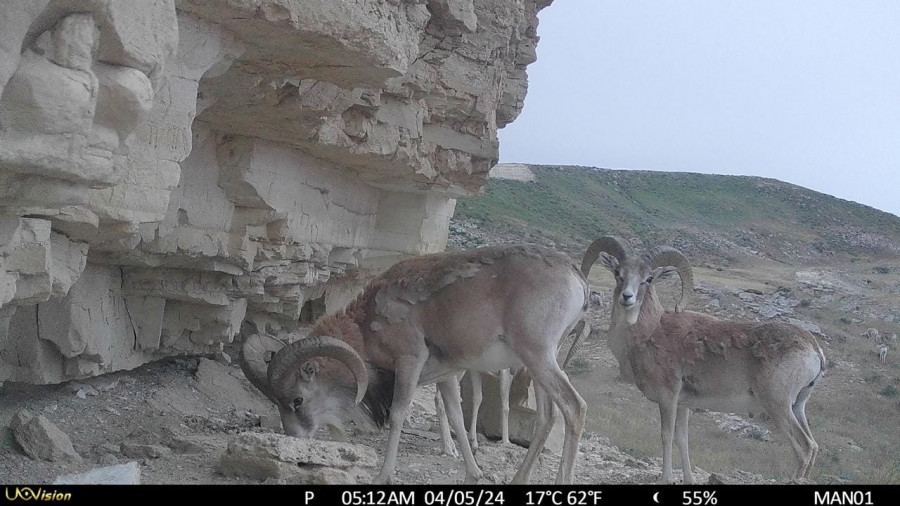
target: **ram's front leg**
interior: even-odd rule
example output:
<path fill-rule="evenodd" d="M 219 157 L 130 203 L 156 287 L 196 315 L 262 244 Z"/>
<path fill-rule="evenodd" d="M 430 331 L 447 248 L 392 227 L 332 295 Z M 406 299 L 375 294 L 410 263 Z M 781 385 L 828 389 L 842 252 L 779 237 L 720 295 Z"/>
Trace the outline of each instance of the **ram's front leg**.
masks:
<path fill-rule="evenodd" d="M 661 438 L 663 450 L 662 475 L 660 479 L 660 483 L 665 484 L 669 484 L 673 483 L 673 468 L 672 461 L 673 445 L 678 407 L 678 399 L 681 388 L 681 383 L 678 379 L 673 392 L 666 391 L 661 393 L 658 402 L 660 417 Z"/>
<path fill-rule="evenodd" d="M 459 457 L 453 441 L 451 431 L 444 402 L 439 388 L 436 388 L 434 400 L 436 413 L 438 419 L 440 435 L 444 454 L 454 457 Z"/>
<path fill-rule="evenodd" d="M 373 482 L 377 484 L 393 484 L 393 476 L 396 465 L 401 432 L 406 419 L 421 372 L 427 358 L 427 352 L 420 355 L 408 355 L 398 358 L 395 362 L 395 381 L 393 398 L 390 415 L 390 431 L 385 453 L 384 463 L 380 472 Z"/>
<path fill-rule="evenodd" d="M 460 449 L 463 457 L 465 470 L 465 484 L 475 484 L 483 475 L 476 462 L 473 455 L 472 449 L 467 438 L 461 405 L 459 383 L 457 377 L 452 377 L 448 380 L 441 381 L 438 385 L 444 401 L 449 421 L 454 430 L 457 432 Z M 470 372 L 473 374 L 480 374 L 477 372 Z"/>
<path fill-rule="evenodd" d="M 472 451 L 477 450 L 478 446 L 477 435 L 477 427 L 480 410 L 483 398 L 483 386 L 482 373 L 477 371 L 469 371 L 465 374 L 469 376 L 472 389 L 472 406 L 470 422 L 470 427 L 468 431 L 468 437 Z"/>

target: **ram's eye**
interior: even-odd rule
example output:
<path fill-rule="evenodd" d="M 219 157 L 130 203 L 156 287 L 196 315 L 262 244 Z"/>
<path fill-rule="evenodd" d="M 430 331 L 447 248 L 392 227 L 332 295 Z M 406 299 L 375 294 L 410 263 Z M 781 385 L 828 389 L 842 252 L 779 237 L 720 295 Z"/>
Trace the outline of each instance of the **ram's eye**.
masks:
<path fill-rule="evenodd" d="M 646 283 L 648 284 L 652 283 L 652 282 L 654 278 L 651 276 L 646 279 Z"/>
<path fill-rule="evenodd" d="M 304 401 L 303 397 L 298 397 L 293 400 L 292 405 L 292 406 L 295 411 L 299 409 L 302 405 Z"/>
<path fill-rule="evenodd" d="M 619 278 L 621 273 L 620 274 L 620 270 L 616 269 L 614 272 L 614 276 L 617 278 Z"/>

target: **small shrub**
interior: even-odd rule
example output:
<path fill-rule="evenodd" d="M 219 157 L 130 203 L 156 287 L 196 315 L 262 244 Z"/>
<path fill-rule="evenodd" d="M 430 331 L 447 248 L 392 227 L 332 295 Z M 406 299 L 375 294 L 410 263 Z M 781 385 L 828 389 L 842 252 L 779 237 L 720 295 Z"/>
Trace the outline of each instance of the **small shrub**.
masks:
<path fill-rule="evenodd" d="M 880 374 L 876 373 L 873 374 L 865 378 L 864 381 L 867 383 L 877 383 L 881 381 L 882 377 Z"/>
<path fill-rule="evenodd" d="M 900 390 L 891 385 L 888 385 L 883 389 L 879 392 L 880 394 L 890 398 L 896 397 L 900 394 Z"/>
<path fill-rule="evenodd" d="M 802 299 L 800 302 L 800 307 L 808 307 L 811 305 L 811 301 L 808 299 Z"/>
<path fill-rule="evenodd" d="M 770 441 L 771 439 L 768 431 L 762 428 L 755 428 L 751 434 L 751 438 L 755 440 L 766 442 Z"/>
<path fill-rule="evenodd" d="M 851 324 L 852 322 L 852 320 L 848 317 L 844 316 L 840 318 L 840 322 L 846 324 Z"/>
<path fill-rule="evenodd" d="M 593 365 L 589 359 L 582 357 L 574 357 L 570 362 L 567 369 L 567 373 L 574 375 L 578 375 L 587 373 L 593 370 Z"/>
<path fill-rule="evenodd" d="M 888 274 L 890 271 L 890 267 L 886 266 L 878 266 L 874 267 L 875 272 L 879 274 Z"/>

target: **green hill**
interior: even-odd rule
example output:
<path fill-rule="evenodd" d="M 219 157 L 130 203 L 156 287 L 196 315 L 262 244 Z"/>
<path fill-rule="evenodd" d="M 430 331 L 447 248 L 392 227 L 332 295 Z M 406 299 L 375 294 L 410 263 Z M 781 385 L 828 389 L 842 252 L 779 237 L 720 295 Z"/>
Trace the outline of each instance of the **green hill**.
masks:
<path fill-rule="evenodd" d="M 475 220 L 481 230 L 505 234 L 526 228 L 533 239 L 542 237 L 557 243 L 564 249 L 579 251 L 592 239 L 608 233 L 637 238 L 652 244 L 667 243 L 693 253 L 719 255 L 750 254 L 781 260 L 821 258 L 846 254 L 892 255 L 900 253 L 900 217 L 871 208 L 776 180 L 754 177 L 549 166 L 530 166 L 537 178 L 531 182 L 491 178 L 482 196 L 460 200 L 457 205 L 456 220 Z"/>

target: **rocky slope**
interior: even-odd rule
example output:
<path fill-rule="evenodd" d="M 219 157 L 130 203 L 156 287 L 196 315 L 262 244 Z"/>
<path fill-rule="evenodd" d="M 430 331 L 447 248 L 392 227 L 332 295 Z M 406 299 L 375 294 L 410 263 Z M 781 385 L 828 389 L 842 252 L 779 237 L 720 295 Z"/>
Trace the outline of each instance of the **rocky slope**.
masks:
<path fill-rule="evenodd" d="M 54 383 L 129 368 L 170 354 L 215 352 L 242 332 L 262 329 L 276 333 L 340 307 L 368 276 L 404 255 L 443 250 L 456 198 L 478 191 L 498 156 L 497 130 L 519 115 L 527 88 L 525 67 L 535 59 L 537 13 L 550 0 L 303 0 L 13 0 L 0 4 L 0 301 L 0 381 Z"/>

